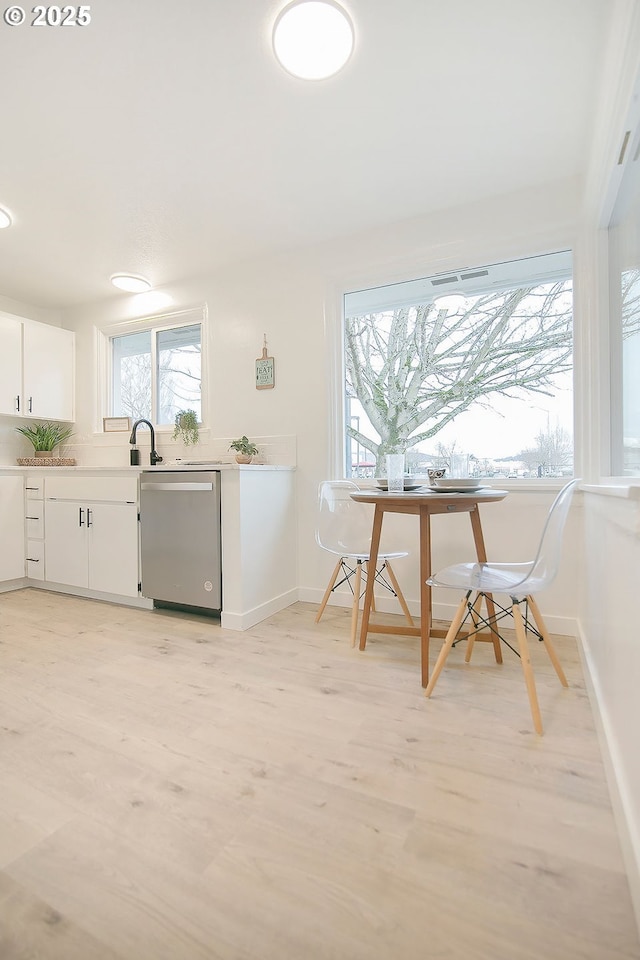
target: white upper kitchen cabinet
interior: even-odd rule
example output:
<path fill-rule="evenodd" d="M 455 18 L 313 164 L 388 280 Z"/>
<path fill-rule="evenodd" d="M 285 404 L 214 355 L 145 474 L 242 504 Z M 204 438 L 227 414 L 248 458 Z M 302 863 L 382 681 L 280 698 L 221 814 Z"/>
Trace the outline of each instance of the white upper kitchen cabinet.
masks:
<path fill-rule="evenodd" d="M 0 313 L 0 414 L 14 415 L 22 413 L 22 323 L 19 319 Z"/>
<path fill-rule="evenodd" d="M 74 332 L 62 328 L 5 314 L 0 314 L 0 414 L 19 416 L 29 418 L 73 421 L 74 417 Z"/>
<path fill-rule="evenodd" d="M 74 333 L 62 328 L 40 323 L 25 323 L 23 329 L 23 357 L 24 415 L 40 419 L 73 420 L 74 382 Z"/>

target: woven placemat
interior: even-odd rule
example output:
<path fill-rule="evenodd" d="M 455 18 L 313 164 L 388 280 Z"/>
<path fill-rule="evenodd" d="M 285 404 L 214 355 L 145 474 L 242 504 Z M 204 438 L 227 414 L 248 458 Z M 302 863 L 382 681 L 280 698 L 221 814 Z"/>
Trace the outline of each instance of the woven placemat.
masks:
<path fill-rule="evenodd" d="M 53 466 L 76 466 L 76 458 L 45 457 L 39 458 L 34 457 L 32 458 L 17 458 L 18 465 L 27 466 L 44 466 L 48 467 Z"/>

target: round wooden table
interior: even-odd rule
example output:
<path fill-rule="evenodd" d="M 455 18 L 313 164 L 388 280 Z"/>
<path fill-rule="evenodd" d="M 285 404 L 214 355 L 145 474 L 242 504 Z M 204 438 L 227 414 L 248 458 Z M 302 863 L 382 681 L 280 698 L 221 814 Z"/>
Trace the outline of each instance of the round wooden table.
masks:
<path fill-rule="evenodd" d="M 355 501 L 373 504 L 375 508 L 373 523 L 369 563 L 372 569 L 376 569 L 384 512 L 419 515 L 420 520 L 419 557 L 420 579 L 420 627 L 413 627 L 404 625 L 394 626 L 371 623 L 370 619 L 373 596 L 374 577 L 368 577 L 367 581 L 359 646 L 360 650 L 365 650 L 368 633 L 383 633 L 420 636 L 421 650 L 421 670 L 422 686 L 426 688 L 429 678 L 429 641 L 431 635 L 444 636 L 447 631 L 431 629 L 431 589 L 426 582 L 431 575 L 431 539 L 430 520 L 432 515 L 445 515 L 459 513 L 469 513 L 477 558 L 479 562 L 487 562 L 479 509 L 480 504 L 502 501 L 508 495 L 508 491 L 485 487 L 469 493 L 436 492 L 429 488 L 395 493 L 372 489 L 350 494 Z M 494 637 L 493 642 L 497 660 L 501 662 L 499 640 Z M 488 615 L 496 615 L 492 600 L 487 597 Z"/>

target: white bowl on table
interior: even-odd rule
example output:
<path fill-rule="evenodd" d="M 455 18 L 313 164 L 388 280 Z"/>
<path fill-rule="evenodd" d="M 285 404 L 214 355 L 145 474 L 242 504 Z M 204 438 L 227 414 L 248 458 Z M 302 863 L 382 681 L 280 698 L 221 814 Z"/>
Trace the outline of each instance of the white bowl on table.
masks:
<path fill-rule="evenodd" d="M 441 492 L 474 492 L 484 487 L 483 480 L 476 478 L 450 478 L 445 477 L 441 478 L 434 478 L 431 482 L 432 489 Z"/>

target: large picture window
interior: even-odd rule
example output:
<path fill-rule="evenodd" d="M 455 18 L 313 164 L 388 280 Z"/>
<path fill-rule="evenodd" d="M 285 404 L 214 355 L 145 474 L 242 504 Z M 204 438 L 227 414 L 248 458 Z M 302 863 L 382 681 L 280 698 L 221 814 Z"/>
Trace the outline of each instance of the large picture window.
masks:
<path fill-rule="evenodd" d="M 128 416 L 134 419 L 143 417 L 159 425 L 173 425 L 178 410 L 193 409 L 201 421 L 202 347 L 202 324 L 192 322 L 163 325 L 170 318 L 158 318 L 154 325 L 148 325 L 146 329 L 114 335 L 109 338 L 111 366 L 111 390 L 110 415 L 115 416 Z"/>
<path fill-rule="evenodd" d="M 482 477 L 561 477 L 573 474 L 573 313 L 571 253 L 566 251 L 348 293 L 344 297 L 345 414 L 345 475 L 355 478 L 382 474 L 385 453 L 404 452 L 409 472 L 421 474 L 429 467 L 445 467 L 454 474 Z"/>

